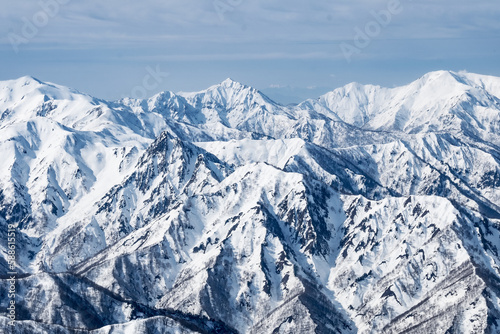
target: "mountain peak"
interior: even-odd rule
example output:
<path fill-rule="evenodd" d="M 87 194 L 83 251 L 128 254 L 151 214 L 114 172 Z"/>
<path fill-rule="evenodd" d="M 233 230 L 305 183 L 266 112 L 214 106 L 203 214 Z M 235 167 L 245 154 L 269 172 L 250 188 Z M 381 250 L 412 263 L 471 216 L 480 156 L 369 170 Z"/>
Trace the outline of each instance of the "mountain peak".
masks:
<path fill-rule="evenodd" d="M 238 90 L 247 89 L 254 90 L 254 88 L 250 87 L 232 79 L 233 78 L 228 78 L 216 85 L 209 88 L 208 90 L 212 89 L 211 88 L 228 90 L 229 89 L 234 90 Z"/>
<path fill-rule="evenodd" d="M 27 76 L 23 76 L 16 79 L 10 80 L 3 82 L 12 88 L 14 87 L 18 88 L 28 86 L 33 86 L 31 85 L 38 86 L 43 85 L 44 83 L 38 79 L 32 76 L 26 75 Z"/>
<path fill-rule="evenodd" d="M 262 95 L 258 90 L 252 87 L 233 80 L 234 79 L 228 78 L 216 85 L 214 85 L 203 91 L 198 93 L 208 94 L 213 97 L 215 93 L 215 95 L 221 95 L 227 97 L 234 96 L 238 95 L 238 96 L 242 97 L 243 95 L 250 96 Z M 192 94 L 198 94 L 197 92 Z"/>
<path fill-rule="evenodd" d="M 222 81 L 220 85 L 227 86 L 235 85 L 235 84 L 239 85 L 243 85 L 242 84 L 236 81 L 231 78 L 227 77 L 229 78 L 226 78 L 226 79 Z"/>
<path fill-rule="evenodd" d="M 36 82 L 41 84 L 43 82 L 38 79 L 30 75 L 25 75 L 27 76 L 23 76 L 16 80 L 21 81 L 32 82 Z"/>
<path fill-rule="evenodd" d="M 468 85 L 467 80 L 465 76 L 455 72 L 451 71 L 443 70 L 436 71 L 430 72 L 424 75 L 416 81 L 422 84 L 427 84 L 435 82 L 444 83 L 455 84 L 459 83 L 460 84 Z"/>

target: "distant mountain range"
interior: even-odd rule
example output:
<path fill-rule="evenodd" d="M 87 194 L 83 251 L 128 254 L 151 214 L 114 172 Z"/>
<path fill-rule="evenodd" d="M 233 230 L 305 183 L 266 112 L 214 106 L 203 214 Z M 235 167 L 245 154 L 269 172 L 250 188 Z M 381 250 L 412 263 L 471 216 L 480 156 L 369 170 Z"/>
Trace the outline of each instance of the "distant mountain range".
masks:
<path fill-rule="evenodd" d="M 255 89 L 229 79 L 198 93 L 163 92 L 145 100 L 105 101 L 62 86 L 27 77 L 0 83 L 0 327 L 19 333 L 325 333 L 500 333 L 500 78 L 468 73 L 432 72 L 407 85 L 393 89 L 354 83 L 296 105 L 282 106 Z M 10 273 L 8 251 L 9 227 L 16 226 L 16 322 L 12 328 L 8 317 Z"/>

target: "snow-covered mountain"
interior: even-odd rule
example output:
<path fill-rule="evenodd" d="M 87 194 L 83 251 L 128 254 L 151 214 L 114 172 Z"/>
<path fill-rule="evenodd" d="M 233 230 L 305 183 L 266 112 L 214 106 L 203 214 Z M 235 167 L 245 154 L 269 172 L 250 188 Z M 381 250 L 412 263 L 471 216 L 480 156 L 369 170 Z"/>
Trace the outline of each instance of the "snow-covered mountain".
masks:
<path fill-rule="evenodd" d="M 500 125 L 498 115 L 495 111 L 500 107 L 500 82 L 498 78 L 465 73 L 457 73 L 445 71 L 430 72 L 409 85 L 391 89 L 368 85 L 364 86 L 354 83 L 328 93 L 317 100 L 305 102 L 301 105 L 311 105 L 320 113 L 337 116 L 346 122 L 362 128 L 383 131 L 401 131 L 407 133 L 414 133 L 448 131 L 455 131 L 459 130 L 497 133 Z"/>
<path fill-rule="evenodd" d="M 0 326 L 16 333 L 495 333 L 500 331 L 500 78 L 475 74 L 440 71 L 427 74 L 404 87 L 388 88 L 354 83 L 294 106 L 282 106 L 253 88 L 228 79 L 199 93 L 163 92 L 145 100 L 127 99 L 107 101 L 30 77 L 0 82 Z M 8 324 L 9 266 L 7 248 L 8 226 L 16 225 L 16 321 L 13 327 Z"/>

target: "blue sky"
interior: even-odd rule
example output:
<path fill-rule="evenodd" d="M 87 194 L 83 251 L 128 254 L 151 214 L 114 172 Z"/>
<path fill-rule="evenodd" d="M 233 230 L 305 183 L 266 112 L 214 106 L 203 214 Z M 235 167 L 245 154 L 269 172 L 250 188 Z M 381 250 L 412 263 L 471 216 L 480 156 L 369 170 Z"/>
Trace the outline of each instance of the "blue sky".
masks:
<path fill-rule="evenodd" d="M 367 0 L 309 1 L 287 0 L 229 0 L 109 1 L 43 0 L 3 2 L 0 17 L 0 81 L 27 75 L 69 86 L 102 98 L 114 99 L 135 94 L 152 68 L 168 74 L 147 87 L 147 94 L 152 95 L 162 90 L 191 91 L 203 89 L 228 77 L 253 86 L 284 102 L 291 102 L 294 94 L 296 99 L 315 96 L 353 81 L 391 86 L 407 83 L 429 71 L 441 69 L 460 70 L 500 76 L 500 4 L 498 0 L 455 1 L 447 0 Z"/>

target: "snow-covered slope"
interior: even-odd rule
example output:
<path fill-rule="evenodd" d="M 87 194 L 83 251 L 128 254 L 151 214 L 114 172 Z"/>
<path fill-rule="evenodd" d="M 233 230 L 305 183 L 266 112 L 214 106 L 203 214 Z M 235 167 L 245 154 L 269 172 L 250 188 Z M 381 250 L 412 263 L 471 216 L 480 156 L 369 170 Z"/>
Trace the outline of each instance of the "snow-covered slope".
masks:
<path fill-rule="evenodd" d="M 427 74 L 407 86 L 392 88 L 351 84 L 295 106 L 280 106 L 257 90 L 229 79 L 198 93 L 163 92 L 145 100 L 126 99 L 110 102 L 29 77 L 0 82 L 0 156 L 0 326 L 7 329 L 8 277 L 7 237 L 8 225 L 16 225 L 17 320 L 12 333 L 426 333 L 494 333 L 500 331 L 500 78 L 476 74 L 441 71 Z"/>
<path fill-rule="evenodd" d="M 317 110 L 327 115 L 333 114 L 350 124 L 373 130 L 402 131 L 409 133 L 468 130 L 473 131 L 483 131 L 496 134 L 500 128 L 500 119 L 499 78 L 465 73 L 457 73 L 446 71 L 430 72 L 409 85 L 390 89 L 368 85 L 350 84 L 327 94 L 314 101 L 306 101 L 301 105 L 311 105 Z"/>

